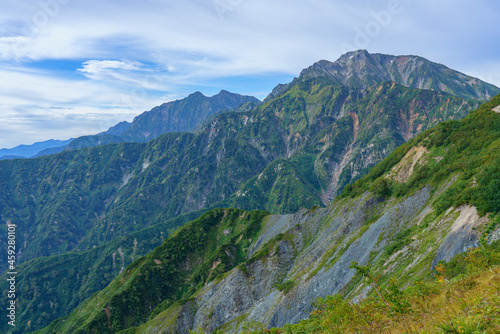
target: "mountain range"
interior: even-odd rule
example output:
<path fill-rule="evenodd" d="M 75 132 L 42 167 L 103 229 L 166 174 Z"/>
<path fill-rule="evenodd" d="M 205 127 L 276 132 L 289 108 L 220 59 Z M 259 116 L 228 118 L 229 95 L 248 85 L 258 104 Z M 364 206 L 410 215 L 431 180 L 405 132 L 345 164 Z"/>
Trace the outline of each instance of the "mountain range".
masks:
<path fill-rule="evenodd" d="M 500 95 L 462 120 L 445 122 L 400 146 L 367 175 L 345 190 L 339 198 L 324 208 L 303 209 L 291 215 L 270 215 L 266 212 L 229 209 L 213 209 L 175 232 L 167 241 L 146 256 L 135 261 L 107 287 L 84 302 L 72 313 L 37 333 L 111 332 L 144 333 L 186 333 L 192 329 L 202 333 L 242 331 L 254 322 L 267 327 L 281 327 L 307 317 L 316 298 L 340 293 L 349 298 L 364 298 L 375 289 L 371 283 L 363 281 L 352 266 L 353 262 L 370 268 L 371 275 L 380 277 L 376 284 L 380 286 L 409 286 L 430 279 L 431 271 L 438 263 L 450 261 L 454 256 L 470 248 L 479 246 L 483 228 L 489 229 L 489 242 L 500 240 L 500 228 L 493 219 L 500 211 L 500 202 L 497 195 L 500 177 L 498 146 L 500 142 L 500 111 Z"/>
<path fill-rule="evenodd" d="M 139 115 L 130 123 L 125 121 L 118 123 L 102 133 L 62 141 L 58 140 L 50 140 L 30 145 L 21 145 L 11 149 L 0 149 L 0 159 L 32 158 L 59 153 L 63 151 L 123 142 L 145 142 L 169 132 L 192 132 L 205 121 L 217 113 L 233 110 L 237 111 L 252 109 L 261 103 L 257 98 L 250 96 L 244 96 L 223 90 L 211 97 L 207 97 L 200 92 L 196 92 L 185 98 L 163 104 Z"/>
<path fill-rule="evenodd" d="M 126 122 L 122 122 L 99 134 L 90 136 L 85 136 L 75 139 L 64 148 L 65 150 L 80 149 L 86 147 L 91 147 L 114 143 L 127 142 L 147 142 L 169 132 L 192 132 L 206 120 L 219 113 L 232 110 L 238 111 L 237 108 L 241 106 L 242 110 L 246 108 L 252 109 L 261 103 L 257 98 L 249 96 L 245 96 L 222 90 L 219 93 L 211 97 L 207 97 L 200 92 L 196 92 L 183 99 L 165 103 L 139 115 L 130 123 Z"/>
<path fill-rule="evenodd" d="M 279 326 L 305 318 L 311 309 L 311 299 L 348 288 L 353 275 L 344 265 L 355 256 L 360 263 L 386 264 L 387 257 L 371 258 L 402 238 L 391 238 L 423 222 L 439 225 L 440 218 L 452 223 L 461 213 L 460 205 L 473 205 L 477 213 L 498 212 L 494 197 L 482 188 L 473 189 L 453 178 L 461 171 L 445 153 L 454 151 L 453 142 L 468 130 L 486 126 L 474 142 L 494 154 L 496 130 L 496 99 L 472 114 L 463 122 L 438 123 L 464 118 L 481 103 L 500 92 L 498 88 L 419 57 L 370 54 L 362 50 L 346 54 L 335 62 L 321 61 L 302 71 L 290 84 L 278 85 L 262 104 L 258 100 L 222 91 L 210 99 L 197 92 L 185 99 L 162 105 L 137 117 L 132 124 L 122 123 L 97 136 L 77 139 L 62 153 L 34 159 L 0 161 L 1 219 L 14 223 L 24 232 L 18 236 L 20 271 L 30 275 L 21 281 L 20 302 L 24 311 L 19 317 L 20 325 L 12 333 L 35 331 L 79 307 L 77 312 L 52 324 L 45 333 L 112 331 L 129 329 L 134 333 L 163 327 L 182 332 L 200 327 L 207 333 L 221 326 L 234 331 L 245 320 L 265 319 L 266 325 Z M 438 229 L 441 237 L 429 242 L 448 259 L 465 246 L 477 244 L 477 234 L 466 232 L 467 240 L 444 249 L 438 244 L 449 234 L 448 223 Z M 494 189 L 476 165 L 466 177 Z M 421 259 L 410 258 L 426 268 L 421 274 L 428 273 L 435 258 L 427 251 Z M 436 214 L 435 201 L 442 202 L 442 193 L 448 194 L 443 206 L 455 210 Z M 458 184 L 465 187 L 463 198 L 457 203 L 451 192 Z M 326 287 L 319 283 L 334 276 L 339 283 Z M 205 105 L 198 114 L 189 116 L 193 106 Z M 460 161 L 478 161 L 471 151 Z M 425 233 L 415 228 L 404 237 L 415 236 Z M 229 292 L 241 299 L 227 303 Z M 441 170 L 444 174 L 436 181 L 429 178 Z M 115 140 L 136 142 L 101 145 Z M 476 192 L 488 198 L 474 202 Z M 121 300 L 131 300 L 123 310 Z M 477 217 L 477 226 L 488 221 Z M 85 300 L 100 289 L 93 299 Z"/>
<path fill-rule="evenodd" d="M 301 77 L 327 77 L 334 82 L 356 89 L 366 89 L 380 82 L 389 81 L 398 83 L 406 87 L 442 91 L 460 97 L 486 101 L 498 94 L 498 88 L 493 85 L 483 82 L 478 79 L 450 69 L 441 64 L 435 63 L 418 56 L 396 56 L 380 54 L 371 54 L 364 50 L 360 50 L 342 55 L 337 61 L 333 62 L 322 60 L 301 72 Z"/>
<path fill-rule="evenodd" d="M 51 154 L 60 152 L 60 148 L 64 147 L 70 143 L 73 139 L 73 138 L 66 140 L 51 140 L 40 142 L 35 143 L 31 145 L 20 145 L 10 149 L 5 149 L 7 148 L 0 149 L 0 160 L 6 159 L 27 158 L 41 156 L 46 155 L 45 153 Z"/>

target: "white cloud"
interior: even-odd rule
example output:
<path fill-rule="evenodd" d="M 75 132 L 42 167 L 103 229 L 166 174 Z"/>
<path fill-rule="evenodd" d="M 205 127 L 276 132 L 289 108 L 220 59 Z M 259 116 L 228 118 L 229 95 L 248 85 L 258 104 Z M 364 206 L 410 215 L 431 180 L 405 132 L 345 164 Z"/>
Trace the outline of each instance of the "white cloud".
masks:
<path fill-rule="evenodd" d="M 52 77 L 47 73 L 36 71 L 20 71 L 15 69 L 0 69 L 0 114 L 0 147 L 12 147 L 22 143 L 28 144 L 49 139 L 62 139 L 101 132 L 113 125 L 124 120 L 130 121 L 138 114 L 164 102 L 170 96 L 152 95 L 146 90 L 136 91 L 127 86 L 115 87 L 105 83 L 86 80 L 74 80 Z"/>
<path fill-rule="evenodd" d="M 22 110 L 16 114 L 11 115 L 8 119 L 2 118 L 2 122 L 0 122 L 0 140 L 7 148 L 16 146 L 21 143 L 31 143 L 54 138 L 54 134 L 57 134 L 56 139 L 65 139 L 98 133 L 103 131 L 123 120 L 131 121 L 135 115 L 128 110 L 124 109 L 114 109 L 107 113 L 103 113 L 101 108 L 91 108 L 85 107 L 74 110 L 70 109 L 61 109 L 55 108 Z M 31 140 L 29 142 L 25 141 L 27 137 Z"/>
<path fill-rule="evenodd" d="M 0 59 L 17 59 L 22 58 L 24 52 L 22 51 L 33 41 L 29 37 L 21 36 L 10 36 L 6 37 L 0 37 Z"/>
<path fill-rule="evenodd" d="M 171 98 L 189 94 L 188 88 L 210 85 L 210 81 L 230 76 L 257 76 L 272 73 L 296 75 L 304 68 L 321 59 L 335 60 L 340 56 L 342 43 L 354 44 L 358 29 L 366 29 L 375 19 L 373 14 L 388 9 L 388 1 L 292 0 L 229 0 L 143 1 L 121 0 L 97 1 L 27 0 L 3 3 L 0 16 L 0 79 L 1 117 L 37 106 L 53 106 L 89 112 L 96 114 L 105 109 L 127 110 L 139 113 Z M 392 15 L 368 41 L 365 46 L 369 51 L 396 54 L 417 54 L 470 74 L 489 73 L 483 64 L 498 64 L 500 48 L 496 42 L 498 3 L 486 0 L 472 2 L 463 0 L 423 1 L 400 0 L 402 11 Z M 38 72 L 32 70 L 31 63 L 45 60 L 70 60 L 78 63 L 71 73 L 65 72 L 63 76 L 55 69 Z M 0 139 L 0 147 L 6 145 Z"/>
<path fill-rule="evenodd" d="M 82 63 L 82 68 L 78 68 L 77 71 L 81 73 L 87 78 L 100 81 L 119 83 L 122 87 L 126 86 L 137 87 L 141 87 L 145 89 L 161 89 L 160 80 L 161 74 L 152 70 L 141 63 L 136 61 L 100 60 L 89 60 Z"/>
<path fill-rule="evenodd" d="M 83 63 L 83 68 L 77 70 L 88 74 L 101 74 L 107 70 L 111 69 L 132 70 L 140 70 L 143 65 L 138 62 L 127 61 L 105 60 L 90 60 Z"/>

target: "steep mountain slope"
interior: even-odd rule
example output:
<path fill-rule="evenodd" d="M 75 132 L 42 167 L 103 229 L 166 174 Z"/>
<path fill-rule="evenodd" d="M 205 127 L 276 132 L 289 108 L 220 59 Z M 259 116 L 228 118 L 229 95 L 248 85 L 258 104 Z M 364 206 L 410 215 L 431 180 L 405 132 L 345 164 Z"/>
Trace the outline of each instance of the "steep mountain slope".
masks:
<path fill-rule="evenodd" d="M 222 273 L 236 266 L 245 259 L 248 252 L 248 245 L 255 239 L 255 235 L 259 232 L 262 221 L 268 213 L 260 211 L 247 212 L 233 209 L 216 209 L 208 212 L 175 233 L 162 245 L 146 257 L 139 259 L 130 265 L 124 273 L 141 287 L 139 291 L 126 291 L 119 297 L 114 299 L 113 305 L 109 309 L 116 309 L 124 307 L 130 311 L 114 313 L 109 319 L 105 313 L 101 313 L 104 319 L 96 321 L 90 318 L 88 323 L 93 330 L 102 333 L 136 324 L 146 320 L 153 308 L 157 312 L 169 306 L 169 300 L 175 301 L 190 295 L 197 287 L 215 279 Z M 78 331 L 82 324 L 66 322 L 72 332 Z M 152 275 L 143 275 L 144 272 L 150 270 Z M 151 259 L 153 266 L 146 259 Z M 159 281 L 162 277 L 168 279 Z"/>
<path fill-rule="evenodd" d="M 274 168 L 278 162 L 268 166 L 264 172 L 247 183 L 229 204 L 247 209 L 258 208 L 259 203 L 269 205 L 261 208 L 275 212 L 294 212 L 302 205 L 315 205 L 320 200 L 325 204 L 332 200 L 345 185 L 365 174 L 372 167 L 400 145 L 417 134 L 445 120 L 463 118 L 469 110 L 479 105 L 474 102 L 460 99 L 444 93 L 426 90 L 410 89 L 391 82 L 384 82 L 362 91 L 350 90 L 344 86 L 332 84 L 326 78 L 299 78 L 281 95 L 264 103 L 256 112 L 261 119 L 274 124 L 282 139 L 283 147 L 279 157 L 286 158 L 300 170 L 290 170 L 290 164 L 284 164 L 279 168 Z M 277 196 L 286 193 L 302 193 L 306 198 L 292 206 L 275 201 Z M 288 174 L 287 182 L 275 182 L 284 174 Z M 259 118 L 253 116 L 248 122 L 258 122 Z M 288 187 L 291 189 L 275 188 L 275 185 Z M 242 194 L 246 194 L 244 199 L 239 198 Z"/>
<path fill-rule="evenodd" d="M 16 315 L 16 332 L 24 333 L 44 327 L 50 324 L 53 320 L 68 314 L 83 301 L 97 291 L 102 290 L 132 262 L 148 253 L 153 249 L 162 244 L 175 229 L 196 218 L 205 211 L 201 211 L 179 216 L 134 233 L 113 240 L 100 246 L 81 252 L 69 252 L 59 255 L 39 258 L 23 263 L 17 267 L 17 271 L 21 273 L 17 278 L 16 285 L 16 301 L 20 311 Z M 7 293 L 8 288 L 8 281 L 4 278 L 0 283 L 0 291 Z M 6 310 L 8 300 L 4 297 L 0 302 L 0 307 Z M 0 332 L 7 332 L 10 326 L 6 324 L 0 324 Z"/>
<path fill-rule="evenodd" d="M 56 333 L 116 331 L 129 328 L 127 333 L 186 333 L 193 328 L 208 333 L 218 329 L 233 333 L 247 322 L 258 321 L 267 326 L 282 326 L 287 323 L 295 323 L 307 316 L 313 299 L 340 292 L 347 296 L 361 298 L 369 293 L 373 286 L 361 280 L 349 266 L 353 260 L 362 265 L 369 265 L 374 276 L 380 276 L 379 283 L 383 286 L 392 278 L 397 279 L 397 285 L 403 287 L 427 277 L 434 265 L 478 244 L 483 228 L 488 228 L 490 241 L 500 239 L 500 227 L 489 223 L 500 211 L 498 192 L 500 188 L 500 112 L 500 95 L 461 121 L 445 122 L 411 140 L 397 149 L 363 178 L 344 190 L 342 196 L 325 208 L 304 209 L 293 215 L 271 216 L 246 224 L 241 219 L 253 214 L 239 211 L 213 210 L 191 225 L 187 225 L 152 253 L 128 267 L 113 283 L 80 306 L 70 315 L 37 333 Z M 222 216 L 228 219 L 217 227 L 217 236 L 209 239 L 219 244 L 198 244 L 186 253 L 178 251 L 190 244 L 183 239 L 214 227 L 211 218 Z M 188 271 L 179 289 L 170 275 Z M 239 233 L 247 228 L 254 233 L 250 238 Z M 200 280 L 193 272 L 205 273 Z M 246 242 L 240 254 L 240 242 Z"/>
<path fill-rule="evenodd" d="M 370 54 L 365 49 L 343 54 L 335 63 L 323 60 L 302 71 L 301 77 L 327 77 L 331 80 L 349 87 L 359 89 L 365 89 L 383 81 L 392 81 L 407 87 L 440 91 L 446 92 L 456 96 L 471 99 L 476 99 L 485 101 L 500 93 L 500 89 L 492 85 L 454 70 L 450 69 L 443 65 L 429 61 L 424 58 L 416 56 L 396 56 L 380 54 Z"/>
<path fill-rule="evenodd" d="M 371 293 L 369 297 L 357 304 L 339 294 L 318 299 L 309 317 L 296 324 L 289 324 L 281 328 L 273 328 L 268 330 L 259 322 L 245 323 L 243 332 L 258 334 L 270 333 L 275 334 L 295 334 L 312 333 L 319 334 L 342 333 L 387 333 L 400 334 L 412 332 L 417 333 L 483 333 L 494 334 L 500 332 L 500 241 L 489 244 L 482 242 L 480 246 L 458 255 L 449 263 L 439 265 L 434 275 L 403 289 L 399 288 L 391 280 L 382 291 L 373 277 L 366 277 L 366 274 L 370 275 L 369 266 L 358 266 L 358 272 L 366 273 L 363 279 L 370 281 L 374 288 L 378 287 L 380 293 Z"/>
<path fill-rule="evenodd" d="M 133 123 L 122 122 L 116 125 L 104 132 L 96 135 L 80 137 L 74 140 L 65 148 L 66 150 L 83 148 L 115 143 L 126 142 L 146 142 L 170 132 L 192 132 L 201 124 L 210 117 L 220 112 L 234 109 L 245 103 L 252 103 L 256 106 L 261 103 L 256 97 L 240 95 L 223 90 L 211 97 L 208 97 L 199 92 L 194 93 L 185 98 L 160 105 L 134 118 Z"/>
<path fill-rule="evenodd" d="M 366 93 L 350 92 L 341 86 L 331 86 L 314 79 L 303 83 L 305 87 L 296 87 L 284 96 L 273 100 L 254 111 L 220 114 L 199 135 L 171 133 L 145 144 L 106 145 L 32 160 L 0 162 L 2 218 L 18 225 L 25 232 L 19 237 L 20 251 L 20 262 L 67 251 L 88 249 L 120 236 L 187 212 L 219 205 L 266 209 L 277 213 L 294 212 L 300 207 L 324 203 L 335 196 L 337 189 L 361 174 L 403 142 L 405 134 L 409 136 L 442 120 L 463 117 L 474 103 L 439 92 L 412 90 L 390 83 L 383 84 Z M 277 159 L 288 159 L 283 169 L 276 168 L 280 179 L 278 183 L 266 174 L 280 164 Z M 414 117 L 413 127 L 404 125 L 405 117 Z M 300 198 L 295 195 L 298 189 L 307 189 Z M 250 188 L 258 190 L 241 197 Z M 348 172 L 340 168 L 352 163 Z M 262 178 L 257 178 L 269 165 Z M 253 176 L 258 179 L 246 184 Z"/>

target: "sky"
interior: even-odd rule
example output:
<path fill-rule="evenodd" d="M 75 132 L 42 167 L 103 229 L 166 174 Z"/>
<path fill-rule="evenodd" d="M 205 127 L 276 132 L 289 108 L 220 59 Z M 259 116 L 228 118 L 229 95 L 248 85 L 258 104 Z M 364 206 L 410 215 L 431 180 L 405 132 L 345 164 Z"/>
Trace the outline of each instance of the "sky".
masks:
<path fill-rule="evenodd" d="M 385 1 L 363 0 L 301 0 L 185 0 L 181 1 L 165 0 L 25 0 L 3 2 L 0 14 L 0 149 L 52 139 L 65 139 L 102 132 L 120 121 L 132 121 L 135 116 L 162 103 L 182 98 L 197 90 L 210 97 L 223 89 L 264 99 L 277 84 L 290 82 L 303 69 L 322 59 L 334 61 L 345 52 L 363 48 L 371 52 L 398 55 L 418 55 L 494 84 L 500 87 L 500 51 L 498 19 L 500 2 L 493 0 L 389 0 Z"/>

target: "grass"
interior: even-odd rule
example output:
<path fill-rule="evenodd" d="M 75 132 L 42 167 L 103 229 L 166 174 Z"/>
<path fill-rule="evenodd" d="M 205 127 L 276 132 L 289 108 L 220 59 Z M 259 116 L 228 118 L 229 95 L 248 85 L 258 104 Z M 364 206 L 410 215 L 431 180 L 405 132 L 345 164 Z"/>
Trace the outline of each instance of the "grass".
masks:
<path fill-rule="evenodd" d="M 400 290 L 395 279 L 389 280 L 386 286 L 380 287 L 381 295 L 373 293 L 366 299 L 356 305 L 339 294 L 317 299 L 314 310 L 308 318 L 296 324 L 268 330 L 259 330 L 247 331 L 254 333 L 294 334 L 317 333 L 461 333 L 500 333 L 500 241 L 490 245 L 483 243 L 480 248 L 472 249 L 462 255 L 456 257 L 447 265 L 442 264 L 436 267 L 435 275 L 429 279 L 415 282 L 405 290 Z"/>
<path fill-rule="evenodd" d="M 500 201 L 497 195 L 497 191 L 500 186 L 500 160 L 498 156 L 500 129 L 500 117 L 490 109 L 500 104 L 500 94 L 460 121 L 450 121 L 444 122 L 410 140 L 396 149 L 385 159 L 371 170 L 369 174 L 344 189 L 340 197 L 355 197 L 367 190 L 382 196 L 394 195 L 398 197 L 406 196 L 426 185 L 431 185 L 434 190 L 438 189 L 450 176 L 457 175 L 457 180 L 442 194 L 437 196 L 433 204 L 437 216 L 451 207 L 457 207 L 463 204 L 475 205 L 481 215 L 500 212 Z M 427 154 L 427 163 L 416 170 L 406 182 L 402 183 L 382 178 L 382 175 L 389 173 L 392 167 L 398 163 L 412 147 L 424 146 L 431 153 Z"/>
<path fill-rule="evenodd" d="M 286 280 L 286 281 L 282 283 L 277 285 L 278 290 L 282 292 L 286 295 L 295 285 L 296 284 L 295 281 L 291 280 Z"/>
<path fill-rule="evenodd" d="M 259 233 L 262 221 L 269 213 L 260 211 L 247 212 L 234 209 L 213 209 L 181 228 L 164 243 L 146 256 L 135 261 L 105 289 L 85 301 L 77 310 L 62 321 L 58 320 L 40 331 L 44 333 L 73 333 L 79 330 L 83 332 L 115 332 L 137 326 L 156 315 L 162 316 L 163 312 L 170 313 L 169 309 L 185 303 L 205 284 L 229 271 L 245 259 L 249 244 Z M 103 312 L 106 308 L 112 311 L 108 320 L 107 313 Z"/>

